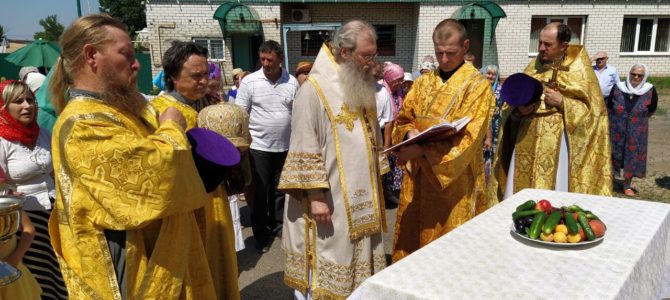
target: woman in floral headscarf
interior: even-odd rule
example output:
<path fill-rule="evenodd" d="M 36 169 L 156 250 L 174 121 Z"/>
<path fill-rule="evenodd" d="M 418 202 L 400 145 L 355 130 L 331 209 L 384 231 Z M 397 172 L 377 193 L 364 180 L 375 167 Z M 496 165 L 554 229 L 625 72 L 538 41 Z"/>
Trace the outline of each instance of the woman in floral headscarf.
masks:
<path fill-rule="evenodd" d="M 649 74 L 647 66 L 642 64 L 634 64 L 627 75 L 627 80 L 620 82 L 613 87 L 612 91 L 606 101 L 608 109 L 610 128 L 610 138 L 612 146 L 612 161 L 615 174 L 620 173 L 622 168 L 624 172 L 624 195 L 634 196 L 636 192 L 631 188 L 632 177 L 644 178 L 646 174 L 646 167 L 649 119 L 654 113 L 657 107 L 658 95 L 652 84 L 646 82 Z"/>
<path fill-rule="evenodd" d="M 52 177 L 53 169 L 51 158 L 51 138 L 47 130 L 40 130 L 36 120 L 37 107 L 35 103 L 35 97 L 27 84 L 18 81 L 8 80 L 0 83 L 0 166 L 6 175 L 5 184 L 10 185 L 13 191 L 21 194 L 25 197 L 23 208 L 35 228 L 35 235 L 34 240 L 23 257 L 23 262 L 36 278 L 42 290 L 42 297 L 53 299 L 67 299 L 67 291 L 63 282 L 58 263 L 52 248 L 48 231 L 48 223 L 55 194 L 54 182 Z"/>
<path fill-rule="evenodd" d="M 383 78 L 383 85 L 391 96 L 392 117 L 392 121 L 385 131 L 384 134 L 385 145 L 390 144 L 391 134 L 393 123 L 397 117 L 402 105 L 404 98 L 404 94 L 402 86 L 404 79 L 404 71 L 402 67 L 393 63 L 388 63 L 384 65 Z M 399 194 L 402 182 L 402 171 L 397 165 L 397 158 L 394 154 L 388 156 L 391 171 L 382 176 L 382 180 L 384 191 L 386 201 L 392 204 L 397 204 L 399 200 Z"/>

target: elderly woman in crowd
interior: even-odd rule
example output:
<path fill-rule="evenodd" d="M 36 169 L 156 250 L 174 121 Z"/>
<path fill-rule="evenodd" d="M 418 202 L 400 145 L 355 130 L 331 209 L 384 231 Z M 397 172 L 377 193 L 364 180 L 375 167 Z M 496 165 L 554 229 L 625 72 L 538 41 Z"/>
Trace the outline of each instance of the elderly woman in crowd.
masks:
<path fill-rule="evenodd" d="M 489 65 L 481 69 L 482 73 L 490 83 L 496 99 L 496 104 L 492 118 L 491 125 L 486 134 L 484 142 L 485 177 L 487 182 L 491 172 L 491 168 L 498 141 L 498 133 L 501 125 L 502 115 L 502 101 L 500 98 L 500 90 L 502 85 L 499 82 L 499 74 L 497 65 Z"/>
<path fill-rule="evenodd" d="M 23 262 L 36 278 L 42 290 L 42 297 L 52 299 L 67 299 L 67 293 L 49 237 L 48 223 L 55 194 L 54 182 L 52 177 L 53 169 L 51 157 L 51 138 L 47 130 L 41 130 L 37 124 L 36 117 L 37 108 L 35 102 L 35 97 L 27 84 L 17 81 L 10 80 L 0 83 L 0 167 L 6 174 L 6 184 L 10 185 L 15 192 L 21 194 L 25 197 L 24 208 L 36 231 L 34 240 L 23 257 Z"/>
<path fill-rule="evenodd" d="M 384 66 L 383 76 L 383 84 L 391 97 L 392 119 L 393 120 L 387 130 L 384 131 L 384 138 L 385 144 L 390 144 L 393 122 L 395 121 L 402 106 L 405 95 L 402 86 L 405 75 L 402 67 L 393 63 L 389 63 Z M 399 194 L 402 182 L 402 171 L 397 165 L 397 158 L 394 154 L 388 156 L 391 171 L 383 175 L 382 180 L 384 189 L 385 197 L 389 202 L 397 204 L 399 200 Z"/>
<path fill-rule="evenodd" d="M 634 64 L 627 75 L 627 80 L 617 83 L 606 100 L 608 109 L 610 128 L 610 137 L 612 145 L 612 157 L 613 169 L 616 175 L 624 169 L 624 195 L 634 196 L 635 192 L 631 186 L 633 177 L 643 178 L 646 174 L 646 167 L 649 119 L 657 109 L 658 95 L 652 84 L 646 82 L 649 75 L 647 66 L 640 64 Z"/>

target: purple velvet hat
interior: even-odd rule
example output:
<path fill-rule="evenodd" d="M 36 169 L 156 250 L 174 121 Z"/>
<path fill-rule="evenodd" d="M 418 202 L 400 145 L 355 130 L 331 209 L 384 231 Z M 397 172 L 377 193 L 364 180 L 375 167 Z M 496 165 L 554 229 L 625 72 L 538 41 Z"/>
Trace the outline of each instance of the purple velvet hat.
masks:
<path fill-rule="evenodd" d="M 208 193 L 214 191 L 219 184 L 225 179 L 228 167 L 237 165 L 240 161 L 240 154 L 235 145 L 223 136 L 213 131 L 202 128 L 193 128 L 186 133 L 189 141 L 192 147 L 192 152 L 195 164 L 201 179 Z"/>
<path fill-rule="evenodd" d="M 516 73 L 511 75 L 505 80 L 500 92 L 500 96 L 508 105 L 516 107 L 523 106 L 539 100 L 543 92 L 543 87 L 540 81 L 524 73 Z"/>

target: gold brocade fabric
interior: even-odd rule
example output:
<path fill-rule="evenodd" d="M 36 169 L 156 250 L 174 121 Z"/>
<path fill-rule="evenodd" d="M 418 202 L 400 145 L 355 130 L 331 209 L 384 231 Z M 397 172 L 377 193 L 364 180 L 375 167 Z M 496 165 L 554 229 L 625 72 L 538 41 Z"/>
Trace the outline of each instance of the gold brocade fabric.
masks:
<path fill-rule="evenodd" d="M 404 171 L 394 239 L 393 262 L 399 260 L 459 226 L 483 211 L 496 204 L 497 200 L 486 197 L 483 162 L 482 143 L 494 109 L 495 101 L 489 82 L 471 64 L 463 64 L 445 84 L 439 76 L 439 70 L 419 77 L 408 94 L 398 115 L 393 133 L 393 144 L 403 141 L 409 130 L 415 129 L 422 131 L 445 120 L 451 122 L 467 116 L 472 119 L 462 131 L 444 141 L 423 144 L 425 155 L 402 166 Z"/>
<path fill-rule="evenodd" d="M 180 102 L 175 98 L 167 93 L 163 93 L 163 94 L 156 97 L 149 102 L 154 109 L 160 113 L 164 112 L 168 107 L 173 107 L 179 110 L 183 115 L 186 121 L 186 127 L 185 131 L 188 131 L 189 129 L 197 127 L 197 120 L 198 112 L 193 108 L 185 104 Z"/>
<path fill-rule="evenodd" d="M 340 83 L 338 65 L 327 46 L 323 46 L 310 73 L 311 80 L 305 82 L 299 90 L 294 101 L 292 113 L 291 143 L 278 188 L 290 194 L 285 203 L 282 239 L 282 246 L 285 257 L 284 281 L 288 286 L 305 293 L 309 287 L 313 299 L 345 299 L 367 278 L 383 269 L 386 264 L 381 230 L 386 229 L 380 171 L 383 167 L 376 147 L 381 144 L 381 135 L 377 123 L 374 115 L 367 115 L 359 109 L 343 105 L 344 94 Z M 310 203 L 306 195 L 315 189 L 324 191 L 325 202 L 330 207 L 332 223 L 316 223 L 310 212 Z"/>
<path fill-rule="evenodd" d="M 567 49 L 566 58 L 561 65 L 569 70 L 558 72 L 559 90 L 563 96 L 563 107 L 562 112 L 554 108 L 547 108 L 542 104 L 531 116 L 521 118 L 518 124 L 514 148 L 515 152 L 514 193 L 526 188 L 547 189 L 551 190 L 555 189 L 559 150 L 563 133 L 567 136 L 569 163 L 569 172 L 568 179 L 570 192 L 610 196 L 612 192 L 611 147 L 609 140 L 609 132 L 608 117 L 597 78 L 592 69 L 588 56 L 582 46 L 572 45 Z M 551 78 L 553 72 L 544 68 L 541 63 L 533 59 L 524 71 L 528 75 L 545 82 Z M 510 143 L 513 137 L 502 136 L 502 143 Z M 499 182 L 503 195 L 505 183 L 499 175 Z"/>
<path fill-rule="evenodd" d="M 167 122 L 154 130 L 149 124 L 156 124 L 155 116 L 148 112 L 140 119 L 94 99 L 81 97 L 71 99 L 59 117 L 53 130 L 52 149 L 56 188 L 56 203 L 49 221 L 51 241 L 59 262 L 71 299 L 122 299 L 104 232 L 105 229 L 126 231 L 126 281 L 127 299 L 214 299 L 215 292 L 193 210 L 204 205 L 208 199 L 203 184 L 199 180 L 188 142 L 182 129 L 173 122 Z"/>
<path fill-rule="evenodd" d="M 238 282 L 238 270 L 233 223 L 227 194 L 224 187 L 220 186 L 214 191 L 209 194 L 209 199 L 202 208 L 195 211 L 196 217 L 205 248 L 216 293 L 218 299 L 236 300 L 240 298 Z M 192 108 L 178 101 L 168 94 L 163 94 L 149 102 L 160 114 L 168 107 L 175 107 L 183 114 L 187 124 L 186 131 L 197 126 L 197 119 L 198 113 Z"/>

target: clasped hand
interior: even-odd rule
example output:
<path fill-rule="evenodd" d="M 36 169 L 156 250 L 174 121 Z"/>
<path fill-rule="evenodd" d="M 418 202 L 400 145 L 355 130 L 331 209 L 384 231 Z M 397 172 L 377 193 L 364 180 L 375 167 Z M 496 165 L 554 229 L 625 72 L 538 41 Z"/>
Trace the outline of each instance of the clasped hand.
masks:
<path fill-rule="evenodd" d="M 546 106 L 560 108 L 562 105 L 563 99 L 563 95 L 558 90 L 551 88 L 546 87 L 544 90 L 545 102 Z"/>

